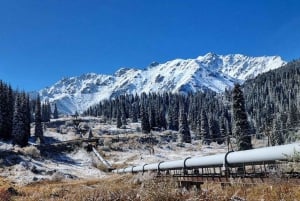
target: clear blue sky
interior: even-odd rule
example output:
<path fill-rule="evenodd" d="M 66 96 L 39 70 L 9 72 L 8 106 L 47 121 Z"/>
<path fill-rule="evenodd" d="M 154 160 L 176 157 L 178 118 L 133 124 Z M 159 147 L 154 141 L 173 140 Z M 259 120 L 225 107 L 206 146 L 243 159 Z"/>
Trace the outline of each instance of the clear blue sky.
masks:
<path fill-rule="evenodd" d="M 77 76 L 89 72 L 112 74 L 120 67 L 132 67 L 145 68 L 153 61 L 163 62 L 177 58 L 194 58 L 212 51 L 218 54 L 241 53 L 251 56 L 272 55 L 279 55 L 288 61 L 300 58 L 300 0 L 294 0 L 153 0 L 29 0 L 0 0 L 0 78 L 14 87 L 28 91 L 40 89 L 53 84 L 63 77 Z"/>

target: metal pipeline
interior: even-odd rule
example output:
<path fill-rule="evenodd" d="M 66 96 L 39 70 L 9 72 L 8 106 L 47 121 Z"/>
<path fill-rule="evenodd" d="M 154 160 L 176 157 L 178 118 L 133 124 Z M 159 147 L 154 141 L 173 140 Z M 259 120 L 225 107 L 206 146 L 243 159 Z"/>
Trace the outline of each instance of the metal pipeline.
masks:
<path fill-rule="evenodd" d="M 241 164 L 248 165 L 246 164 L 263 163 L 273 162 L 279 160 L 286 160 L 295 153 L 300 152 L 300 143 L 296 143 L 294 144 L 283 145 L 277 146 L 260 148 L 242 151 L 231 152 L 206 156 L 188 157 L 184 158 L 186 159 L 161 162 L 136 166 L 130 166 L 126 168 L 122 169 L 113 170 L 114 173 L 131 173 L 149 171 L 177 170 L 184 169 L 206 168 L 213 167 L 223 167 L 228 166 L 232 167 L 237 166 Z"/>

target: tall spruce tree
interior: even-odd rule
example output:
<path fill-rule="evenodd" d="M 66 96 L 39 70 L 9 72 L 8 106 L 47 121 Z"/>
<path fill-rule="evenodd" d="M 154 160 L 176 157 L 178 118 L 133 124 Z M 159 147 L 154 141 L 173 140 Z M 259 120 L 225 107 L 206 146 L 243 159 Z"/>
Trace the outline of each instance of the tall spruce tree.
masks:
<path fill-rule="evenodd" d="M 235 127 L 234 129 L 234 133 L 237 140 L 237 144 L 238 150 L 247 150 L 252 148 L 250 132 L 251 129 L 247 118 L 247 115 L 245 107 L 245 102 L 244 98 L 243 93 L 239 84 L 235 84 L 232 94 L 232 99 L 233 103 L 232 108 L 233 106 L 233 118 Z"/>
<path fill-rule="evenodd" d="M 134 123 L 138 122 L 138 104 L 139 103 L 135 102 L 132 104 L 132 108 L 131 113 L 130 115 L 132 119 L 132 123 Z"/>
<path fill-rule="evenodd" d="M 12 130 L 13 142 L 21 146 L 25 146 L 28 144 L 28 140 L 30 136 L 30 112 L 28 101 L 28 97 L 26 97 L 25 93 L 20 93 L 19 95 L 18 93 L 15 101 L 13 119 L 13 128 Z"/>
<path fill-rule="evenodd" d="M 210 144 L 211 142 L 211 137 L 209 132 L 209 128 L 208 119 L 205 111 L 203 110 L 202 109 L 201 116 L 201 124 L 200 135 L 202 139 L 202 142 L 205 144 Z"/>
<path fill-rule="evenodd" d="M 271 145 L 273 146 L 277 145 L 281 145 L 284 144 L 283 128 L 282 127 L 281 118 L 279 114 L 277 114 L 273 121 L 273 130 L 270 137 L 271 137 L 270 142 L 271 140 Z"/>
<path fill-rule="evenodd" d="M 57 119 L 59 116 L 56 102 L 54 105 L 53 118 L 53 119 Z"/>
<path fill-rule="evenodd" d="M 7 139 L 11 138 L 12 126 L 13 106 L 14 104 L 13 92 L 10 86 L 0 81 L 0 138 Z"/>
<path fill-rule="evenodd" d="M 179 131 L 181 139 L 181 142 L 190 143 L 191 143 L 191 136 L 189 127 L 187 119 L 187 117 L 186 113 L 182 110 L 180 114 L 180 120 Z"/>
<path fill-rule="evenodd" d="M 39 143 L 44 143 L 43 129 L 42 125 L 41 108 L 40 96 L 38 95 L 37 97 L 35 111 L 35 137 L 41 142 Z"/>
<path fill-rule="evenodd" d="M 149 121 L 149 119 L 148 110 L 144 107 L 146 106 L 142 106 L 141 109 L 141 128 L 143 133 L 150 133 L 151 129 Z"/>
<path fill-rule="evenodd" d="M 215 120 L 214 119 L 212 116 L 209 120 L 209 132 L 211 137 L 214 142 L 216 142 L 220 144 L 223 142 L 221 138 L 220 128 L 218 122 Z"/>
<path fill-rule="evenodd" d="M 121 112 L 119 108 L 117 110 L 117 128 L 121 128 L 122 126 L 121 116 Z"/>
<path fill-rule="evenodd" d="M 196 127 L 195 140 L 200 140 L 201 138 L 201 112 L 197 114 L 197 118 L 196 123 L 197 126 Z"/>
<path fill-rule="evenodd" d="M 42 122 L 49 122 L 51 117 L 51 107 L 49 102 L 47 100 L 46 102 L 42 104 L 41 109 Z"/>

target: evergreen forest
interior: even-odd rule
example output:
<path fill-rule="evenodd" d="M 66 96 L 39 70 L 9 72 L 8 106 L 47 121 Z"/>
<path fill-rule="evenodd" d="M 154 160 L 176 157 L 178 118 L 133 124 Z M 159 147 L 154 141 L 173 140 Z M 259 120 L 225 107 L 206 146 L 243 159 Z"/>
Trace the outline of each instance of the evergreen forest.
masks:
<path fill-rule="evenodd" d="M 39 97 L 36 99 L 30 99 L 28 94 L 23 91 L 22 92 L 13 90 L 11 86 L 7 84 L 0 80 L 0 139 L 7 140 L 12 140 L 13 144 L 16 144 L 20 146 L 27 146 L 30 135 L 30 124 L 35 121 L 38 129 L 38 136 L 42 136 L 42 127 L 41 122 L 49 122 L 52 114 L 50 104 L 47 102 L 41 105 L 36 103 L 38 99 L 39 101 Z M 41 109 L 37 111 L 39 114 L 36 113 L 37 109 Z"/>
<path fill-rule="evenodd" d="M 193 138 L 203 140 L 203 142 L 208 144 L 212 142 L 222 143 L 235 135 L 243 135 L 252 138 L 262 138 L 264 135 L 268 137 L 270 145 L 278 145 L 295 141 L 297 137 L 297 133 L 300 123 L 300 60 L 291 62 L 280 68 L 260 75 L 253 79 L 246 81 L 241 87 L 241 92 L 245 103 L 235 103 L 234 96 L 239 97 L 235 94 L 236 89 L 228 90 L 221 94 L 210 91 L 199 92 L 191 94 L 151 93 L 138 95 L 126 94 L 118 96 L 109 100 L 102 101 L 85 111 L 83 115 L 102 116 L 107 119 L 117 119 L 117 127 L 126 127 L 128 117 L 133 122 L 137 122 L 141 119 L 141 128 L 144 133 L 149 133 L 153 130 L 162 130 L 166 129 L 179 131 L 181 141 L 186 142 L 190 142 L 189 131 L 192 130 L 194 134 Z M 246 118 L 246 123 L 239 124 L 237 120 L 232 117 L 235 112 L 234 105 L 240 105 L 246 109 L 246 116 L 241 118 Z M 249 144 L 245 147 L 251 148 Z"/>

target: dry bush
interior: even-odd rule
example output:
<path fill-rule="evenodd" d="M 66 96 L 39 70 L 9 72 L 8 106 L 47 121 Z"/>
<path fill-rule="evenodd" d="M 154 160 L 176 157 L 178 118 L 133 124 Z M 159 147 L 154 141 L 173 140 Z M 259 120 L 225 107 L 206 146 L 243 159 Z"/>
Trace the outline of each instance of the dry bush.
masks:
<path fill-rule="evenodd" d="M 63 181 L 65 178 L 64 174 L 60 172 L 56 172 L 52 175 L 51 180 L 51 181 L 58 182 Z"/>
<path fill-rule="evenodd" d="M 34 146 L 28 146 L 26 147 L 25 147 L 22 149 L 22 153 L 25 155 L 35 158 L 41 157 L 40 156 L 40 151 Z"/>
<path fill-rule="evenodd" d="M 115 142 L 117 143 L 112 143 L 110 146 L 113 151 L 122 151 L 123 149 L 123 144 L 125 143 L 121 142 Z"/>
<path fill-rule="evenodd" d="M 144 201 L 160 201 L 158 200 L 165 201 L 177 201 L 185 200 L 188 196 L 182 193 L 175 188 L 175 183 L 171 181 L 162 182 L 158 182 L 154 180 L 150 180 L 146 182 L 145 182 L 140 189 L 139 198 Z"/>
<path fill-rule="evenodd" d="M 103 143 L 105 147 L 109 147 L 110 148 L 112 144 L 112 139 L 110 138 L 105 138 Z"/>
<path fill-rule="evenodd" d="M 24 201 L 39 200 L 48 201 L 53 200 L 60 201 L 67 200 L 86 201 L 91 200 L 95 201 L 106 200 L 110 201 L 119 200 L 146 201 L 166 201 L 187 200 L 191 201 L 195 200 L 204 201 L 235 201 L 240 200 L 255 201 L 259 200 L 270 201 L 284 200 L 285 201 L 297 201 L 300 197 L 300 186 L 289 183 L 278 183 L 273 185 L 261 184 L 253 185 L 233 184 L 223 187 L 219 184 L 209 183 L 205 183 L 201 186 L 201 190 L 188 190 L 177 188 L 175 187 L 176 182 L 172 180 L 160 180 L 154 179 L 153 175 L 149 174 L 132 176 L 123 174 L 125 175 L 111 175 L 107 178 L 99 180 L 84 181 L 56 182 L 42 182 L 32 185 L 25 186 L 19 190 L 20 194 L 16 196 L 13 196 L 13 200 L 20 200 Z M 138 182 L 134 182 L 138 179 Z"/>
<path fill-rule="evenodd" d="M 96 168 L 102 171 L 103 172 L 109 172 L 109 171 L 108 167 L 103 164 L 102 162 L 98 163 L 93 161 L 92 165 Z"/>
<path fill-rule="evenodd" d="M 11 199 L 11 195 L 7 190 L 6 188 L 0 188 L 0 201 L 10 201 Z"/>

